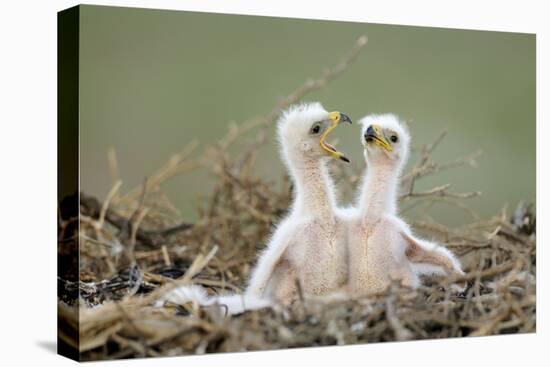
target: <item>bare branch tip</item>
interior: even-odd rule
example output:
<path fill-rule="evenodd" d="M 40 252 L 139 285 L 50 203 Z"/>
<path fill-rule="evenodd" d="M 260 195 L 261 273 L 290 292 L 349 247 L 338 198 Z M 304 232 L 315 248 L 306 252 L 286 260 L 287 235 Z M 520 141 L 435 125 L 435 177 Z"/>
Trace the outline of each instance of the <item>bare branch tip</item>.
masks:
<path fill-rule="evenodd" d="M 366 35 L 362 35 L 358 38 L 357 42 L 358 46 L 362 47 L 366 45 L 368 41 L 368 37 Z"/>

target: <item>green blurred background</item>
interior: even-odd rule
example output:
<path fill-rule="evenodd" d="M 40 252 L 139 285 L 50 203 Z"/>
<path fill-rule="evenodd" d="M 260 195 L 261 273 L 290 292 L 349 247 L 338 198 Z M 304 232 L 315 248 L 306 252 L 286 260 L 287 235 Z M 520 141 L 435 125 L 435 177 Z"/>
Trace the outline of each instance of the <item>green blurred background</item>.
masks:
<path fill-rule="evenodd" d="M 80 78 L 81 186 L 84 191 L 103 198 L 112 184 L 108 171 L 107 152 L 110 147 L 116 148 L 124 190 L 140 184 L 145 176 L 156 170 L 172 154 L 195 138 L 205 145 L 223 136 L 229 123 L 242 121 L 269 112 L 281 96 L 293 90 L 308 78 L 317 76 L 347 53 L 359 35 L 366 34 L 370 40 L 356 63 L 326 88 L 307 97 L 309 101 L 321 101 L 328 110 L 341 110 L 356 119 L 368 113 L 392 112 L 411 122 L 414 146 L 430 142 L 445 128 L 449 134 L 435 154 L 437 160 L 443 162 L 479 149 L 484 151 L 477 169 L 463 167 L 425 180 L 419 189 L 451 182 L 455 191 L 481 191 L 483 195 L 467 203 L 482 217 L 494 216 L 506 203 L 514 207 L 519 200 L 535 201 L 535 35 L 308 20 L 107 7 L 83 6 L 81 10 Z M 186 218 L 192 219 L 212 186 L 207 171 L 199 171 L 170 180 L 163 188 Z M 363 166 L 358 124 L 351 128 L 338 128 L 339 147 L 347 153 L 356 167 Z M 274 140 L 262 150 L 257 172 L 279 180 L 283 169 Z M 457 225 L 470 220 L 466 214 L 453 208 L 439 205 L 428 212 L 442 223 Z"/>

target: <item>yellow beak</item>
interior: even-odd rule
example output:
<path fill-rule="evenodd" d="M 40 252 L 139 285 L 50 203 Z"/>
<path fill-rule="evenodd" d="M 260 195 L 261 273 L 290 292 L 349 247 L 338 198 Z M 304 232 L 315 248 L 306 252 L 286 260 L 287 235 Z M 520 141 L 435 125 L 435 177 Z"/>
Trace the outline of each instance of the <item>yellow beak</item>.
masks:
<path fill-rule="evenodd" d="M 393 147 L 391 145 L 387 140 L 384 135 L 379 125 L 372 125 L 367 128 L 365 133 L 364 138 L 367 144 L 372 143 L 376 144 L 380 146 L 384 149 L 389 152 L 393 151 Z"/>
<path fill-rule="evenodd" d="M 333 146 L 326 142 L 326 140 L 331 131 L 335 129 L 340 123 L 345 122 L 352 123 L 351 118 L 345 114 L 336 111 L 329 113 L 329 119 L 331 120 L 331 124 L 324 132 L 321 136 L 320 140 L 320 144 L 323 149 L 330 155 L 335 158 L 341 159 L 346 162 L 351 162 L 343 153 L 339 151 Z"/>

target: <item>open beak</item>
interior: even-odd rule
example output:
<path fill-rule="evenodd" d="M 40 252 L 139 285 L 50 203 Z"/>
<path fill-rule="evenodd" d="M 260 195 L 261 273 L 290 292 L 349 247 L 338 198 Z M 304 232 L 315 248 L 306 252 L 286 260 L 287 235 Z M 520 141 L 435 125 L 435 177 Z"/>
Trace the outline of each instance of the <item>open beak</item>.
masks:
<path fill-rule="evenodd" d="M 394 151 L 391 145 L 384 136 L 381 129 L 379 125 L 372 125 L 367 128 L 364 137 L 367 144 L 373 143 L 380 146 L 388 152 Z"/>
<path fill-rule="evenodd" d="M 331 156 L 342 160 L 346 162 L 351 162 L 343 153 L 339 151 L 332 145 L 326 142 L 326 140 L 331 131 L 337 127 L 340 123 L 345 122 L 352 124 L 352 121 L 350 117 L 343 113 L 337 112 L 332 112 L 328 114 L 331 121 L 331 125 L 325 130 L 320 139 L 320 144 L 323 149 Z"/>

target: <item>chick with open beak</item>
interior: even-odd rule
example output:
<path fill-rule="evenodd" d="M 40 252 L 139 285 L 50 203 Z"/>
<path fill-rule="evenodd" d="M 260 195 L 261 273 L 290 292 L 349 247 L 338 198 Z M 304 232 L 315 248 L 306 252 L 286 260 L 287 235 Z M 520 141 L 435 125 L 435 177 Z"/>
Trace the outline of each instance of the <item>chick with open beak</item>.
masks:
<path fill-rule="evenodd" d="M 326 294 L 340 288 L 347 280 L 347 264 L 346 229 L 343 219 L 339 217 L 337 210 L 335 186 L 330 175 L 330 168 L 327 161 L 330 157 L 349 162 L 345 155 L 326 141 L 333 130 L 343 122 L 351 123 L 349 116 L 340 112 L 327 112 L 319 102 L 294 106 L 282 113 L 277 125 L 282 159 L 293 185 L 293 197 L 286 217 L 281 220 L 253 270 L 246 293 L 254 296 L 271 299 L 282 305 L 289 305 L 302 296 L 308 297 Z"/>
<path fill-rule="evenodd" d="M 339 151 L 332 145 L 326 142 L 326 140 L 331 131 L 335 129 L 340 123 L 346 122 L 352 124 L 351 118 L 347 115 L 343 113 L 335 111 L 329 113 L 329 118 L 330 124 L 321 135 L 320 142 L 321 147 L 331 156 L 342 160 L 346 162 L 351 162 L 343 153 Z"/>

